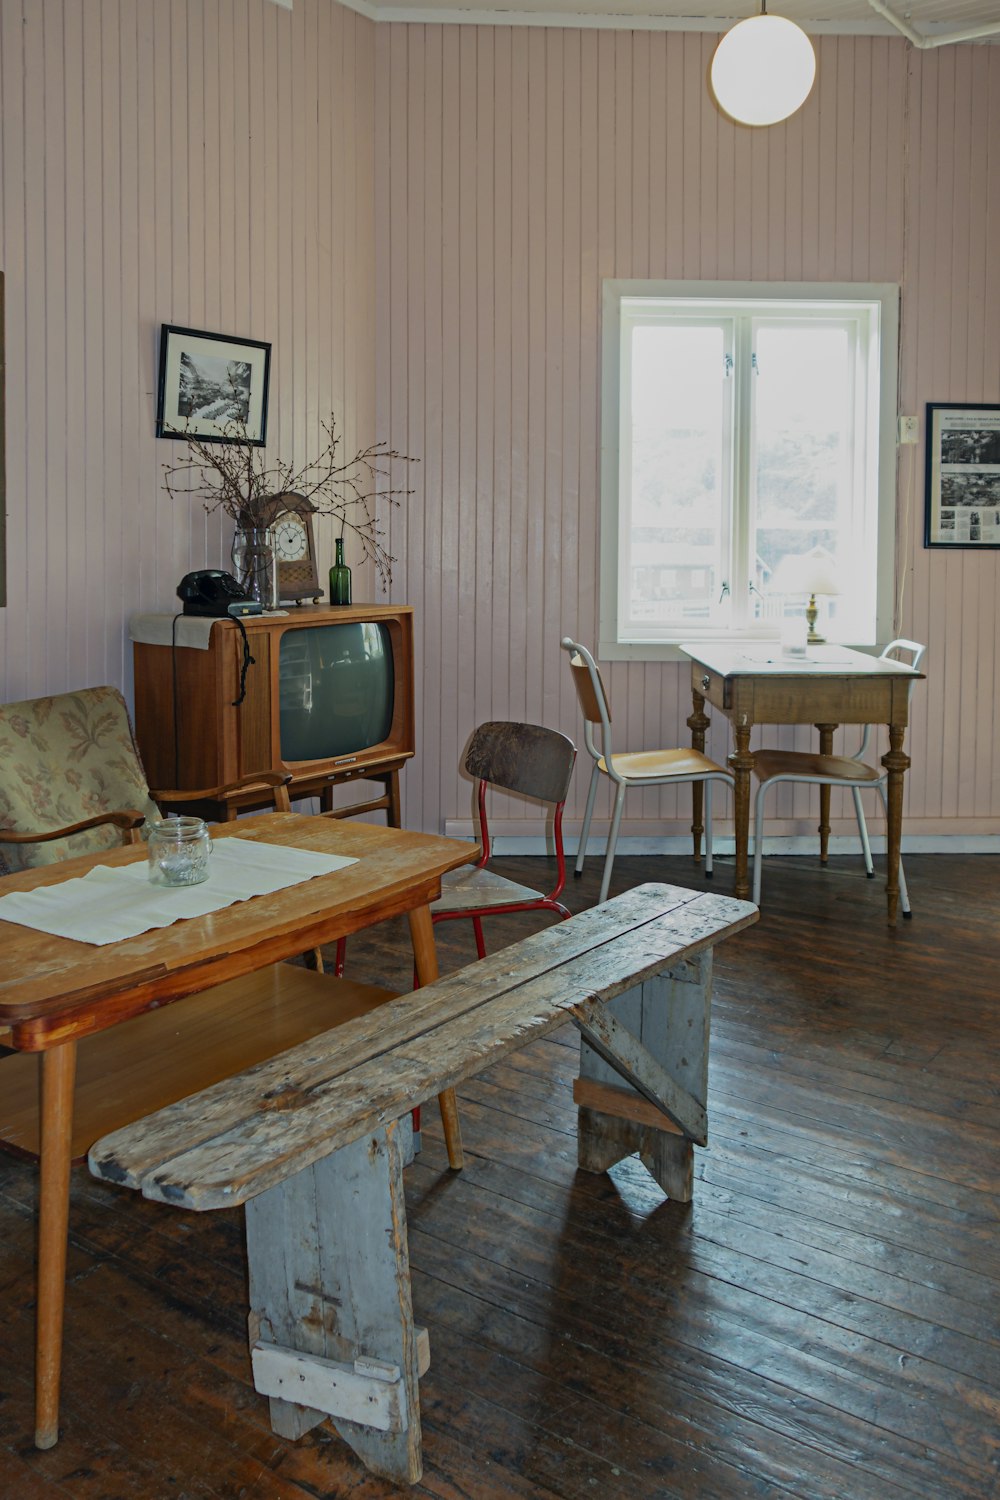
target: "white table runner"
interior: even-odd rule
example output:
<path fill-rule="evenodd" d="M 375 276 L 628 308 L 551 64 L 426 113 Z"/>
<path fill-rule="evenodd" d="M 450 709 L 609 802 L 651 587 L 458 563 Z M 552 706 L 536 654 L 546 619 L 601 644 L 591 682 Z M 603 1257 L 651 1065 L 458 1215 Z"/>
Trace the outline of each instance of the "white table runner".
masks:
<path fill-rule="evenodd" d="M 168 926 L 181 919 L 203 916 L 257 895 L 268 894 L 357 863 L 356 859 L 285 846 L 262 843 L 234 836 L 215 841 L 208 880 L 195 886 L 166 887 L 149 884 L 146 861 L 116 867 L 99 865 L 85 875 L 28 892 L 14 892 L 0 899 L 0 919 L 52 934 L 100 946 L 132 937 L 151 929 Z"/>

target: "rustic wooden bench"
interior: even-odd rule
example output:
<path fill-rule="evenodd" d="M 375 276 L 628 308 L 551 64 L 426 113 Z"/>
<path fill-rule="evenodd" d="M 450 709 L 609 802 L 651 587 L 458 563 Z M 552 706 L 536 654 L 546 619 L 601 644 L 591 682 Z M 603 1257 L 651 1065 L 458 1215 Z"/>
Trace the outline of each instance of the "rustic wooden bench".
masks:
<path fill-rule="evenodd" d="M 427 1334 L 413 1324 L 402 1173 L 413 1152 L 410 1110 L 571 1019 L 582 1032 L 578 1159 L 583 1170 L 601 1171 L 636 1151 L 669 1196 L 687 1201 L 693 1192 L 693 1145 L 707 1140 L 706 1098 L 712 947 L 757 919 L 757 908 L 746 902 L 660 885 L 646 885 L 568 920 L 145 1118 L 96 1142 L 88 1157 L 93 1175 L 140 1190 L 148 1198 L 199 1211 L 246 1204 L 252 1366 L 256 1389 L 270 1398 L 273 1429 L 293 1439 L 328 1418 L 373 1472 L 398 1482 L 415 1482 L 422 1472 L 418 1382 L 429 1362 Z"/>

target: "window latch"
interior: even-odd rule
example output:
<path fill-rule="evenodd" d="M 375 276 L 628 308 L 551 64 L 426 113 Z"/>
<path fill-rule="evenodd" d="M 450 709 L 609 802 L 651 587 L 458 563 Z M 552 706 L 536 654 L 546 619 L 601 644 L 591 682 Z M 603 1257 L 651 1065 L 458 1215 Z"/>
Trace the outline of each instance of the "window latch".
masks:
<path fill-rule="evenodd" d="M 730 588 L 727 581 L 722 581 L 721 590 L 718 602 L 721 604 L 726 597 L 730 595 Z"/>
<path fill-rule="evenodd" d="M 727 353 L 724 357 L 724 374 L 726 378 L 731 377 L 734 366 L 733 357 Z"/>
<path fill-rule="evenodd" d="M 759 376 L 761 372 L 757 354 L 754 352 L 751 357 L 751 363 L 754 373 Z"/>

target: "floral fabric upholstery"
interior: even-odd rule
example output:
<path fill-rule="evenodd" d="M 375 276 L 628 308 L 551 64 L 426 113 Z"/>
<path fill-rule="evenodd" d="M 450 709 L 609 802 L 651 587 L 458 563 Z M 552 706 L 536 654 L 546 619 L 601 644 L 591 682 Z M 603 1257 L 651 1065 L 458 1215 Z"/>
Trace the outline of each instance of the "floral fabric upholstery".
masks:
<path fill-rule="evenodd" d="M 106 686 L 0 706 L 0 871 L 10 871 L 58 862 L 68 857 L 118 847 L 123 836 L 114 826 L 96 828 L 74 836 L 37 845 L 3 844 L 3 828 L 24 832 L 44 832 L 111 811 L 136 811 L 157 818 L 158 811 L 150 796 L 123 698 L 116 688 Z"/>

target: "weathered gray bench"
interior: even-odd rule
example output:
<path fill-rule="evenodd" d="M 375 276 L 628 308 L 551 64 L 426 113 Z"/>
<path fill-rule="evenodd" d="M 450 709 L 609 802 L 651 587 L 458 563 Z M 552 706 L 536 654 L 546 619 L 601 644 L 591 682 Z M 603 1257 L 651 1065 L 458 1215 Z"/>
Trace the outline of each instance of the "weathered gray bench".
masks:
<path fill-rule="evenodd" d="M 693 1189 L 693 1146 L 707 1140 L 706 1098 L 712 946 L 756 920 L 757 908 L 746 902 L 660 885 L 646 885 L 577 916 L 103 1138 L 89 1152 L 93 1175 L 140 1190 L 148 1198 L 199 1211 L 245 1204 L 250 1284 L 250 1340 L 255 1387 L 270 1398 L 273 1429 L 293 1439 L 327 1418 L 374 1472 L 398 1482 L 415 1482 L 422 1472 L 418 1382 L 429 1361 L 427 1335 L 413 1324 L 402 1173 L 413 1152 L 410 1110 L 571 1019 L 583 1034 L 578 1084 L 580 1167 L 598 1172 L 636 1151 L 669 1196 L 688 1201 Z"/>

